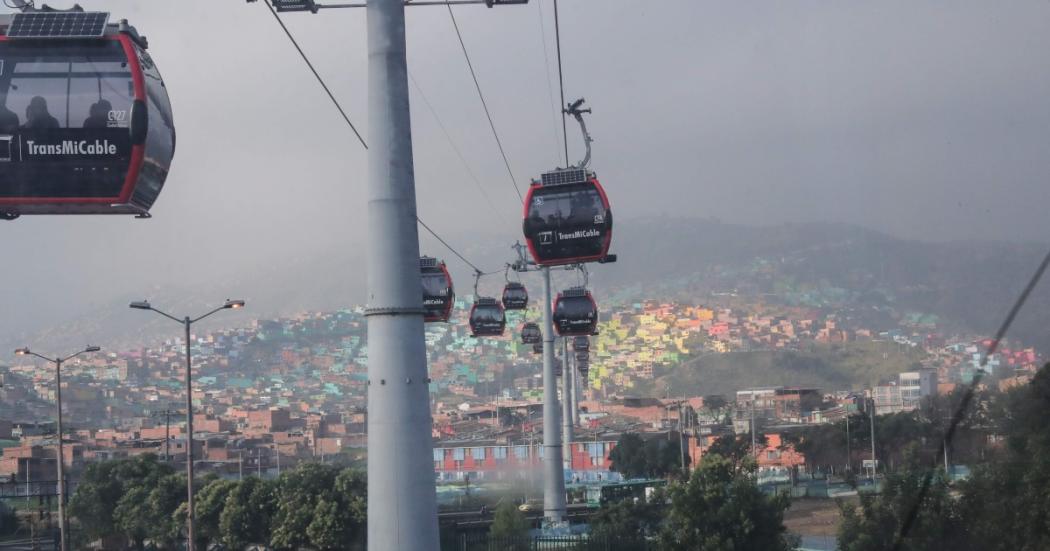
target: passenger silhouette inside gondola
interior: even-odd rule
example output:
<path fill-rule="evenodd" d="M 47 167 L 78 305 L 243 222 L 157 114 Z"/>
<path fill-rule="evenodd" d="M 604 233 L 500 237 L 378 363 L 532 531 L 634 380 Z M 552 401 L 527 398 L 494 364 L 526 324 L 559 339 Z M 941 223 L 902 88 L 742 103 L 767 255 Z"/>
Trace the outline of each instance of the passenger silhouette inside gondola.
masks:
<path fill-rule="evenodd" d="M 41 130 L 56 129 L 60 127 L 59 123 L 56 118 L 49 113 L 46 100 L 40 96 L 34 96 L 31 100 L 26 110 L 27 121 L 23 128 L 34 130 Z"/>
<path fill-rule="evenodd" d="M 88 129 L 96 129 L 107 128 L 108 124 L 109 113 L 112 109 L 112 104 L 107 100 L 101 99 L 90 107 L 89 116 L 83 123 L 83 128 Z"/>
<path fill-rule="evenodd" d="M 19 126 L 19 120 L 17 115 L 0 102 L 0 134 L 10 134 L 15 132 Z"/>

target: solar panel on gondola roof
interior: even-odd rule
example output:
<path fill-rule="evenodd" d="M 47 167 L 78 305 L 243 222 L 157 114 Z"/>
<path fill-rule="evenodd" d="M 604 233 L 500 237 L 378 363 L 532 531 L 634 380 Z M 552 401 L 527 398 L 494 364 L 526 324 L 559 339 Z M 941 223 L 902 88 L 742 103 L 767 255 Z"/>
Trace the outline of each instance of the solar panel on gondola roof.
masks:
<path fill-rule="evenodd" d="M 109 16 L 107 12 L 43 12 L 15 14 L 6 34 L 10 38 L 97 38 L 104 35 Z"/>

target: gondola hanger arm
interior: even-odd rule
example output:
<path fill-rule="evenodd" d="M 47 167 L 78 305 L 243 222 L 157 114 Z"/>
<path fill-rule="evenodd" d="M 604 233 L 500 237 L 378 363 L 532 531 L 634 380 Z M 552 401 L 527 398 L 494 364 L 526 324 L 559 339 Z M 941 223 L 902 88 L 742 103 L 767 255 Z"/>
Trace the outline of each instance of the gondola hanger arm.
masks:
<path fill-rule="evenodd" d="M 567 105 L 567 108 L 563 110 L 565 114 L 573 116 L 580 125 L 585 147 L 585 155 L 582 161 L 577 166 L 577 168 L 586 168 L 590 161 L 591 157 L 591 144 L 593 140 L 588 131 L 582 115 L 591 113 L 591 108 L 581 109 L 581 106 L 585 103 L 585 98 L 581 98 Z"/>

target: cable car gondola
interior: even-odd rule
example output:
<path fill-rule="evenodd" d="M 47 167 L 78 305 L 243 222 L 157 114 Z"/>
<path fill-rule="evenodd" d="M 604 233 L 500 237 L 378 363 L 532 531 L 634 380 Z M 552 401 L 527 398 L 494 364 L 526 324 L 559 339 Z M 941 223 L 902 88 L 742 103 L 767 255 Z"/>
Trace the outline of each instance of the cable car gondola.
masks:
<path fill-rule="evenodd" d="M 110 24 L 108 12 L 44 11 L 29 8 L 23 13 L 0 15 L 0 168 L 0 218 L 13 219 L 21 215 L 50 214 L 130 214 L 145 218 L 164 185 L 175 150 L 175 130 L 167 90 L 157 67 L 147 51 L 147 41 L 123 20 Z"/>
<path fill-rule="evenodd" d="M 578 361 L 576 367 L 581 377 L 586 380 L 588 376 L 589 368 L 589 360 L 585 361 L 579 362 Z"/>
<path fill-rule="evenodd" d="M 589 351 L 589 337 L 585 336 L 575 336 L 573 340 L 573 349 L 579 351 Z"/>
<path fill-rule="evenodd" d="M 520 336 L 522 344 L 533 344 L 540 343 L 542 347 L 542 335 L 540 327 L 535 322 L 527 322 L 523 324 L 520 332 Z"/>
<path fill-rule="evenodd" d="M 583 336 L 596 334 L 598 318 L 597 306 L 591 294 L 585 287 L 574 287 L 559 293 L 555 301 L 552 317 L 555 329 L 560 336 Z"/>
<path fill-rule="evenodd" d="M 501 336 L 505 330 L 506 321 L 503 307 L 495 298 L 487 297 L 481 297 L 476 299 L 470 312 L 469 323 L 473 337 L 492 336 Z"/>
<path fill-rule="evenodd" d="M 589 355 L 587 351 L 581 350 L 577 350 L 574 354 L 575 359 L 578 363 L 582 361 L 584 362 L 589 360 Z"/>
<path fill-rule="evenodd" d="M 532 344 L 533 348 L 532 349 L 534 354 L 542 354 L 543 352 L 543 346 L 544 346 L 542 342 L 537 342 Z"/>
<path fill-rule="evenodd" d="M 527 290 L 521 282 L 508 281 L 505 286 L 502 295 L 502 304 L 506 310 L 523 310 L 527 308 L 528 302 L 528 294 Z"/>
<path fill-rule="evenodd" d="M 424 316 L 424 322 L 447 322 L 450 318 L 455 299 L 452 279 L 444 262 L 431 257 L 420 257 L 420 263 Z"/>
<path fill-rule="evenodd" d="M 605 260 L 608 255 L 612 236 L 612 215 L 609 200 L 595 175 L 583 168 L 569 168 L 543 174 L 540 181 L 532 183 L 525 199 L 523 231 L 529 249 L 537 265 L 552 266 Z"/>

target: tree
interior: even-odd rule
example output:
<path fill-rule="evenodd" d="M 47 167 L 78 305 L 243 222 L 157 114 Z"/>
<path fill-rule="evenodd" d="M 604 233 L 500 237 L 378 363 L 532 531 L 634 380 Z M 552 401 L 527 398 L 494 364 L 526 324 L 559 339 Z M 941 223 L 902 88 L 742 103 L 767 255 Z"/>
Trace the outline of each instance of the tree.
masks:
<path fill-rule="evenodd" d="M 307 463 L 292 471 L 282 475 L 277 488 L 276 506 L 273 510 L 270 540 L 272 546 L 279 549 L 295 549 L 300 547 L 311 546 L 321 549 L 346 549 L 348 541 L 362 540 L 366 524 L 367 502 L 365 477 L 357 470 L 342 470 L 326 465 Z"/>
<path fill-rule="evenodd" d="M 500 548 L 511 549 L 527 549 L 529 544 L 524 541 L 528 534 L 529 522 L 511 500 L 504 500 L 497 507 L 489 533 L 490 537 L 500 543 Z M 504 542 L 514 542 L 513 546 L 508 547 Z"/>
<path fill-rule="evenodd" d="M 638 434 L 626 432 L 621 435 L 616 445 L 610 452 L 611 469 L 622 474 L 626 478 L 639 478 L 646 475 L 646 466 L 644 452 L 645 443 Z"/>
<path fill-rule="evenodd" d="M 185 487 L 185 479 L 180 475 L 170 474 L 158 480 L 152 487 L 142 484 L 130 485 L 127 492 L 118 500 L 113 511 L 114 527 L 137 549 L 145 549 L 146 540 L 152 541 L 155 545 L 169 546 L 176 541 L 181 525 L 175 514 L 183 502 Z"/>
<path fill-rule="evenodd" d="M 617 549 L 628 551 L 635 548 L 635 542 L 638 549 L 646 549 L 644 539 L 657 533 L 662 519 L 660 504 L 665 500 L 661 494 L 657 494 L 649 501 L 639 501 L 627 500 L 609 504 L 600 508 L 591 519 L 591 537 L 598 542 L 617 542 Z"/>
<path fill-rule="evenodd" d="M 671 503 L 660 534 L 661 549 L 699 551 L 770 550 L 774 551 L 793 549 L 797 542 L 787 534 L 782 515 L 790 503 L 786 496 L 767 496 L 755 485 L 750 472 L 741 472 L 730 459 L 708 452 L 688 481 L 670 486 L 668 494 Z"/>
<path fill-rule="evenodd" d="M 886 476 L 880 495 L 861 494 L 860 509 L 848 503 L 839 504 L 843 519 L 838 531 L 839 547 L 842 551 L 877 551 L 895 549 L 902 551 L 933 549 L 957 548 L 966 542 L 958 537 L 963 530 L 953 501 L 948 492 L 948 482 L 943 471 L 929 472 L 924 469 L 918 446 L 913 444 L 906 447 L 904 454 L 906 465 L 901 469 Z M 903 526 L 913 511 L 917 511 L 907 536 L 900 540 L 900 546 L 894 547 Z M 920 492 L 926 476 L 930 476 L 925 494 Z"/>
<path fill-rule="evenodd" d="M 0 535 L 9 535 L 17 531 L 18 527 L 18 519 L 14 510 L 5 503 L 0 502 Z"/>
<path fill-rule="evenodd" d="M 195 505 L 195 536 L 197 540 L 197 547 L 204 549 L 208 548 L 209 543 L 219 541 L 222 537 L 220 522 L 221 516 L 226 506 L 228 497 L 238 486 L 239 482 L 215 479 L 205 485 L 197 491 Z"/>
<path fill-rule="evenodd" d="M 222 541 L 229 549 L 241 549 L 251 544 L 263 544 L 269 541 L 269 534 L 271 518 L 276 507 L 278 482 L 271 480 L 264 481 L 254 477 L 250 477 L 237 484 L 228 494 L 219 519 L 219 528 Z"/>
<path fill-rule="evenodd" d="M 706 453 L 720 456 L 731 463 L 735 472 L 749 472 L 757 466 L 752 447 L 751 435 L 746 433 L 735 435 L 727 434 L 716 439 L 708 449 Z M 768 443 L 765 434 L 757 434 L 755 441 L 757 446 L 764 447 Z"/>
<path fill-rule="evenodd" d="M 313 519 L 307 528 L 307 534 L 312 545 L 322 550 L 347 549 L 354 544 L 363 545 L 367 526 L 367 480 L 361 471 L 345 469 L 336 476 L 334 492 L 320 496 L 315 507 Z"/>
<path fill-rule="evenodd" d="M 665 478 L 668 474 L 681 472 L 681 444 L 680 439 L 669 440 L 664 438 L 653 438 L 645 441 L 637 433 L 624 433 L 610 453 L 611 469 L 620 473 L 626 478 Z"/>
<path fill-rule="evenodd" d="M 145 488 L 147 492 L 139 495 L 148 497 L 150 492 L 157 487 L 161 480 L 172 475 L 173 471 L 169 465 L 158 463 L 156 456 L 151 454 L 144 454 L 133 458 L 89 464 L 86 468 L 70 501 L 69 514 L 78 521 L 88 539 L 93 540 L 116 534 L 127 534 L 126 528 L 132 528 L 133 523 L 129 509 L 133 505 L 133 501 L 126 501 L 125 509 L 121 514 L 125 527 L 117 527 L 116 510 L 120 503 L 134 488 Z"/>

